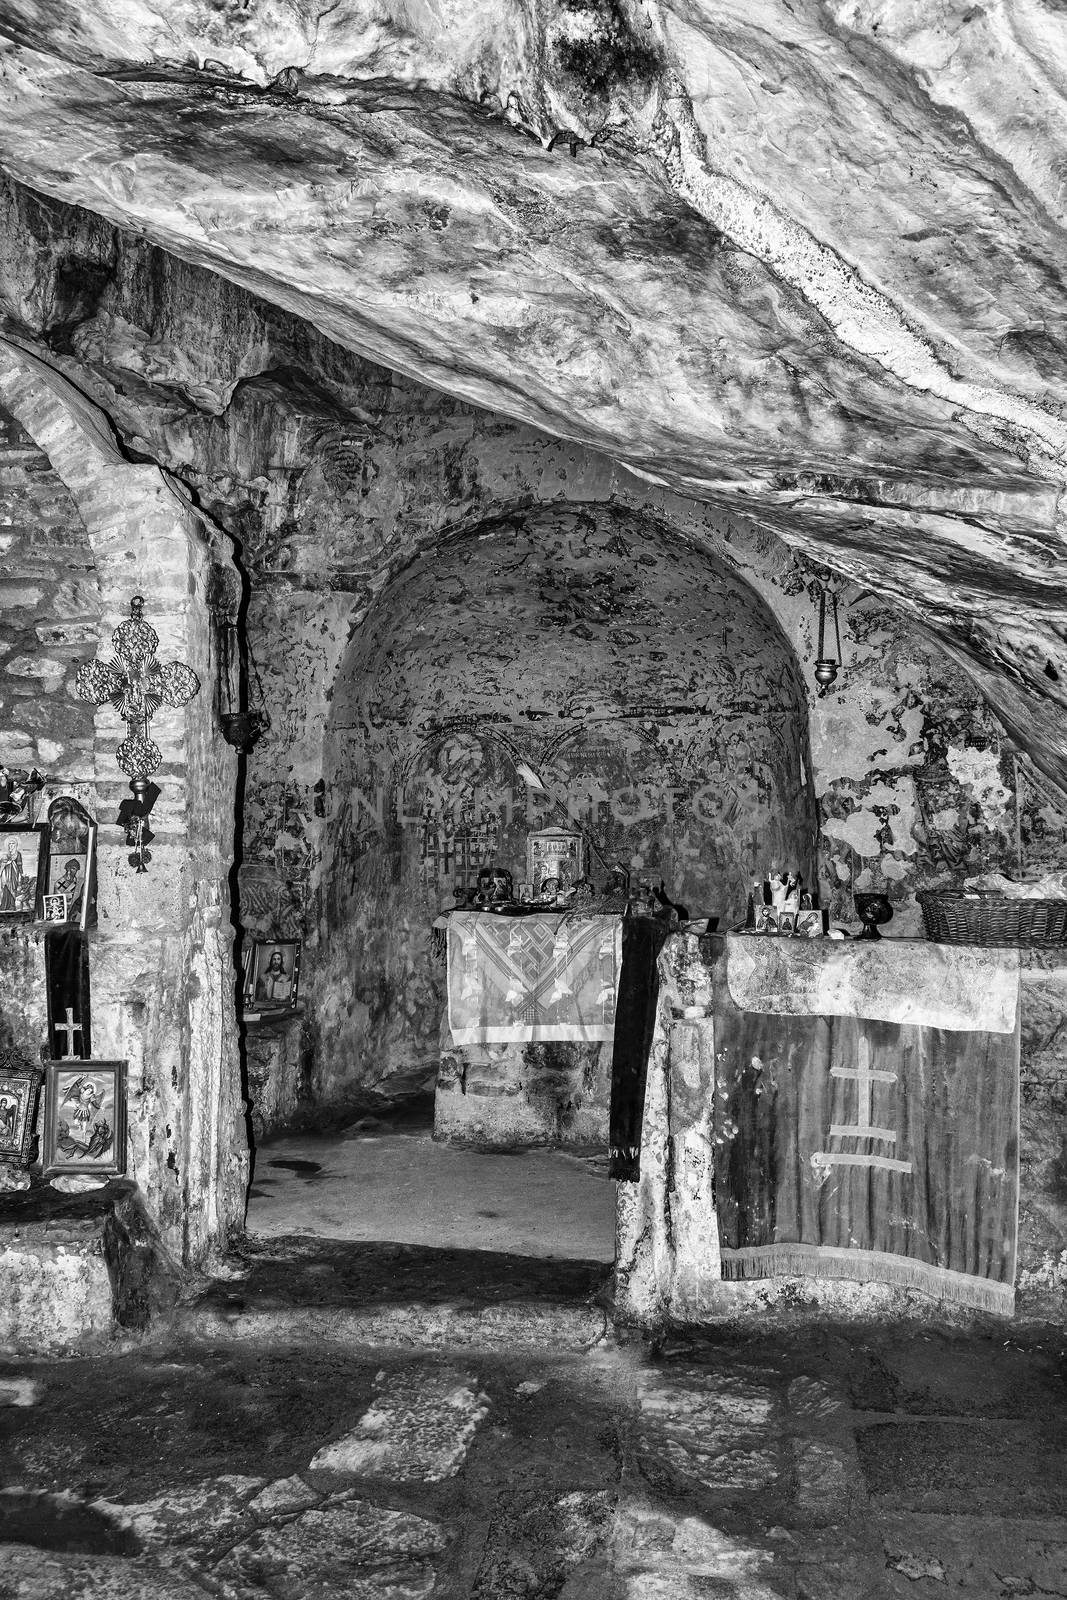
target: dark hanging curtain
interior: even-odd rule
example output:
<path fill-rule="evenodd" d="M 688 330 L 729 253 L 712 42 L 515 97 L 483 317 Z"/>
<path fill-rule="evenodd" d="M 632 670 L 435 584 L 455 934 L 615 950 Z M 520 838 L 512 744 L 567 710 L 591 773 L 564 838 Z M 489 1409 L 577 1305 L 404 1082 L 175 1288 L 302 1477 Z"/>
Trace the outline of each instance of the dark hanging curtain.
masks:
<path fill-rule="evenodd" d="M 84 934 L 76 928 L 62 928 L 47 932 L 45 936 L 45 959 L 48 1011 L 48 1035 L 49 1053 L 52 1059 L 63 1059 L 71 1055 L 86 1059 L 91 1056 L 91 1032 L 88 945 Z"/>
<path fill-rule="evenodd" d="M 609 1118 L 610 1176 L 621 1181 L 636 1182 L 640 1174 L 640 1153 L 648 1057 L 653 1035 L 659 987 L 658 957 L 671 928 L 667 922 L 645 917 L 627 917 L 623 922 L 622 959 L 614 1034 L 611 1098 Z"/>

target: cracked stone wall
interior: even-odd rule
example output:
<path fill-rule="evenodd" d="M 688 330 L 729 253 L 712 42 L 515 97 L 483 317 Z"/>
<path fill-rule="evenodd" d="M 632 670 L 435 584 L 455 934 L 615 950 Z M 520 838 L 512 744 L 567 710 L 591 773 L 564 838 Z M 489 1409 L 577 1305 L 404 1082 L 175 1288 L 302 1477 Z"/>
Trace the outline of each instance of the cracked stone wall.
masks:
<path fill-rule="evenodd" d="M 821 815 L 821 875 L 834 915 L 847 925 L 853 920 L 851 893 L 875 888 L 889 894 L 896 918 L 883 932 L 889 936 L 920 936 L 924 930 L 916 895 L 921 889 L 958 886 L 969 876 L 996 871 L 1015 878 L 1063 869 L 1067 839 L 1064 815 L 1039 772 L 1019 756 L 1017 746 L 982 701 L 964 672 L 874 597 L 860 595 L 843 610 L 847 669 L 835 692 L 816 702 L 812 722 L 812 757 Z"/>

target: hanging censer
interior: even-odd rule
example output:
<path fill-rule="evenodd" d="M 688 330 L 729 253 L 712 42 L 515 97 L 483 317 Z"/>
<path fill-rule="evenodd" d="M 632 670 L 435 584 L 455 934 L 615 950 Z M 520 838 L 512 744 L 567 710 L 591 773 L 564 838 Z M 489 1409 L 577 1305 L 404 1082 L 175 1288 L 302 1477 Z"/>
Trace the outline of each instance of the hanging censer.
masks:
<path fill-rule="evenodd" d="M 97 660 L 78 668 L 74 686 L 78 697 L 94 705 L 111 704 L 127 723 L 127 737 L 119 744 L 116 754 L 119 767 L 129 776 L 133 799 L 122 802 L 116 821 L 126 830 L 126 843 L 134 847 L 128 860 L 138 873 L 144 873 L 151 858 L 147 846 L 153 837 L 147 820 L 160 790 L 148 780 L 162 763 L 162 753 L 151 737 L 151 720 L 163 704 L 177 709 L 186 705 L 200 689 L 199 679 L 190 667 L 180 662 L 160 663 L 155 656 L 160 641 L 156 632 L 143 618 L 144 598 L 137 594 L 130 600 L 130 618 L 119 625 L 111 635 L 115 654 L 110 660 Z"/>

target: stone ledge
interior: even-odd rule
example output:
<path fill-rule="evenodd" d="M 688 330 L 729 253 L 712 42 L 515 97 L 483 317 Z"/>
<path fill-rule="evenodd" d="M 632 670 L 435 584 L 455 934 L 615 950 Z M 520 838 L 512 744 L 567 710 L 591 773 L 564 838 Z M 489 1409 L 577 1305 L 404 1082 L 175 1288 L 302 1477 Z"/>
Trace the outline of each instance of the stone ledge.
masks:
<path fill-rule="evenodd" d="M 430 1351 L 457 1349 L 505 1353 L 518 1350 L 557 1354 L 585 1352 L 605 1338 L 608 1328 L 606 1312 L 594 1306 L 551 1305 L 518 1299 L 507 1304 L 490 1306 L 420 1302 L 384 1307 L 287 1307 L 227 1310 L 218 1306 L 198 1306 L 179 1313 L 174 1332 L 199 1344 L 296 1345 Z"/>
<path fill-rule="evenodd" d="M 175 1304 L 181 1275 L 163 1253 L 142 1204 L 136 1184 L 126 1179 L 114 1179 L 103 1189 L 75 1195 L 62 1194 L 37 1177 L 29 1190 L 0 1192 L 0 1271 L 6 1288 L 0 1299 L 0 1353 L 12 1355 L 73 1353 L 97 1349 L 122 1333 L 140 1333 Z"/>

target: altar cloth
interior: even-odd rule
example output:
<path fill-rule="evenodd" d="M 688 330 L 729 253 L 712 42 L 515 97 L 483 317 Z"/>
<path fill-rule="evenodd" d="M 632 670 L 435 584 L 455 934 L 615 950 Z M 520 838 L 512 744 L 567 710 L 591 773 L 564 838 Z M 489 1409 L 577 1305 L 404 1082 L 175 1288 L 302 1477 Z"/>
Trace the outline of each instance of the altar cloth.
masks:
<path fill-rule="evenodd" d="M 692 1024 L 681 1028 L 671 1076 L 672 1128 L 710 1117 L 722 1276 L 730 1280 L 790 1275 L 882 1282 L 1004 1315 L 1013 1311 L 1018 1222 L 1019 1058 L 1017 952 L 918 944 L 899 952 L 886 940 L 841 953 L 823 940 L 805 961 L 766 949 L 777 941 L 731 939 L 712 969 L 713 1039 L 691 1042 Z M 905 989 L 916 953 L 932 963 L 932 977 L 910 997 Z M 857 955 L 850 976 L 864 980 L 848 989 L 840 975 Z M 791 969 L 799 981 L 791 994 L 779 987 Z M 742 946 L 741 981 L 733 957 Z M 813 968 L 825 964 L 826 981 Z M 681 1070 L 688 1054 L 694 1070 Z M 750 945 L 762 953 L 747 960 Z"/>
<path fill-rule="evenodd" d="M 728 984 L 731 1000 L 742 1011 L 789 1016 L 848 1016 L 955 1031 L 1011 1034 L 1015 1027 L 1019 988 L 1019 959 L 1017 950 L 948 945 L 918 940 L 839 941 L 732 935 L 726 939 Z"/>
<path fill-rule="evenodd" d="M 621 920 L 617 915 L 548 912 L 518 917 L 476 912 L 454 912 L 449 915 L 447 969 L 449 1029 L 456 1046 L 534 1042 L 601 1042 L 613 1039 L 621 950 Z"/>

